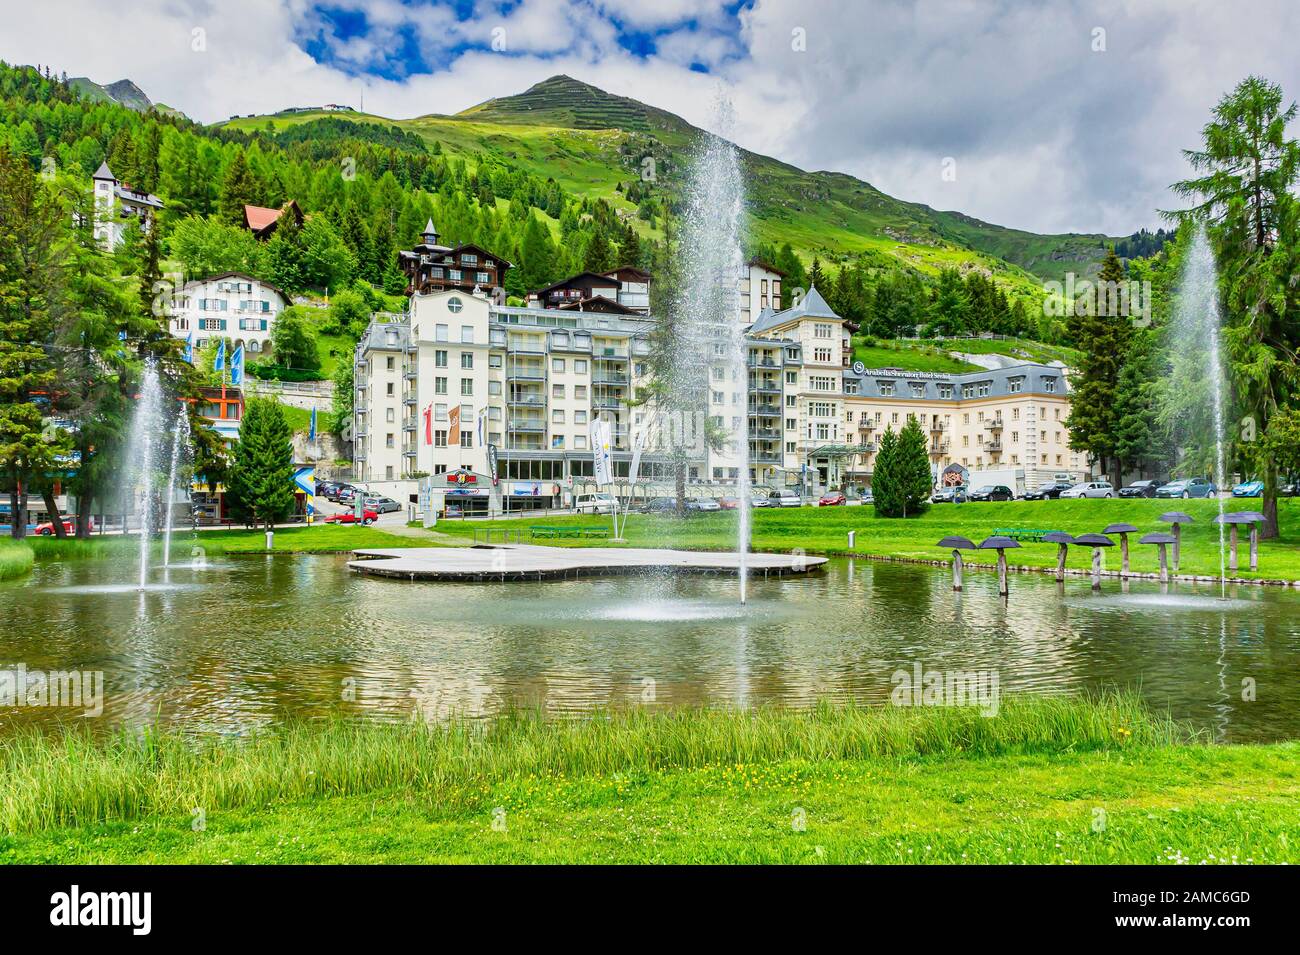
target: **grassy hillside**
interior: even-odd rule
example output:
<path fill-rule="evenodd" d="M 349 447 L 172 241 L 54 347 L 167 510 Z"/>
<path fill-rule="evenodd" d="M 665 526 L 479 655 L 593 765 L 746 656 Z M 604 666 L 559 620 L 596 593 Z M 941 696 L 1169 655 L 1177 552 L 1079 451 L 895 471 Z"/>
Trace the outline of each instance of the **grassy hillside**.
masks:
<path fill-rule="evenodd" d="M 755 240 L 780 244 L 788 241 L 805 259 L 841 260 L 848 256 L 866 255 L 885 267 L 902 265 L 931 275 L 946 267 L 982 270 L 1000 279 L 1014 294 L 1039 299 L 1043 279 L 1059 279 L 1068 269 L 1083 273 L 1093 269 L 1105 236 L 1041 235 L 992 225 L 955 212 L 943 212 L 888 196 L 869 184 L 843 173 L 805 171 L 776 159 L 741 150 L 750 190 L 750 227 Z M 654 157 L 657 189 L 675 196 L 680 178 L 678 166 L 701 131 L 676 115 L 559 75 L 514 96 L 490 100 L 453 116 L 429 115 L 398 121 L 362 114 L 348 114 L 347 120 L 399 126 L 472 165 L 492 158 L 545 178 L 549 176 L 574 194 L 605 198 L 631 218 L 637 209 L 616 188 L 640 177 L 644 157 Z M 229 126 L 251 131 L 267 127 L 278 130 L 336 114 L 305 112 L 231 119 Z M 654 234 L 647 224 L 632 218 L 640 232 Z"/>

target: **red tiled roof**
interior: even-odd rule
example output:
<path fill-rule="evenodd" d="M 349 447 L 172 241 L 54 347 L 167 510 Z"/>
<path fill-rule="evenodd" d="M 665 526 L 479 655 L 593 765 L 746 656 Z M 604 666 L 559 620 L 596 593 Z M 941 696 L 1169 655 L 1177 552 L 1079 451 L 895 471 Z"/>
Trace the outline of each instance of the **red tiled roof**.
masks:
<path fill-rule="evenodd" d="M 244 205 L 244 212 L 247 227 L 254 231 L 260 231 L 275 223 L 282 214 L 282 210 L 249 205 Z"/>

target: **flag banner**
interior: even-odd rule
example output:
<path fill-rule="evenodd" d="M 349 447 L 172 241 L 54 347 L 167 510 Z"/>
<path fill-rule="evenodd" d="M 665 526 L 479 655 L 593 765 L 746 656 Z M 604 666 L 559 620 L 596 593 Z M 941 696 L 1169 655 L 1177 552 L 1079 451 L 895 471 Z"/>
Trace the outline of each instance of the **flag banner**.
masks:
<path fill-rule="evenodd" d="M 425 445 L 430 447 L 433 443 L 433 429 L 432 425 L 433 419 L 433 404 L 431 403 L 423 410 Z"/>
<path fill-rule="evenodd" d="M 310 419 L 308 440 L 314 442 L 317 437 L 317 410 L 314 406 L 311 411 Z"/>
<path fill-rule="evenodd" d="M 213 366 L 213 371 L 222 371 L 225 367 L 225 342 L 223 338 L 219 342 Z"/>
<path fill-rule="evenodd" d="M 185 361 L 193 365 L 193 334 L 191 331 L 187 336 L 183 356 Z"/>
<path fill-rule="evenodd" d="M 460 442 L 460 406 L 458 405 L 450 410 L 448 418 L 448 444 L 459 446 Z"/>
<path fill-rule="evenodd" d="M 486 407 L 481 410 L 477 416 L 477 424 L 476 428 L 479 447 L 485 447 L 487 443 L 486 437 L 487 415 L 488 410 Z"/>
<path fill-rule="evenodd" d="M 307 523 L 313 523 L 315 512 L 314 500 L 316 487 L 315 483 L 314 466 L 306 466 L 297 469 L 294 474 L 293 481 L 297 492 L 302 494 L 304 499 L 304 513 Z"/>
<path fill-rule="evenodd" d="M 591 422 L 590 435 L 593 455 L 594 477 L 598 486 L 607 486 L 612 483 L 612 455 L 610 443 L 611 428 L 607 421 L 597 418 Z"/>
<path fill-rule="evenodd" d="M 497 449 L 494 444 L 487 444 L 487 458 L 489 471 L 493 486 L 498 486 L 499 481 L 498 474 L 498 468 Z"/>
<path fill-rule="evenodd" d="M 648 439 L 649 427 L 643 429 L 634 437 L 633 452 L 629 471 L 628 484 L 634 484 L 638 481 L 639 469 L 643 452 Z"/>
<path fill-rule="evenodd" d="M 241 386 L 244 372 L 244 352 L 243 345 L 241 344 L 235 348 L 231 357 L 230 364 L 230 377 L 232 386 Z"/>

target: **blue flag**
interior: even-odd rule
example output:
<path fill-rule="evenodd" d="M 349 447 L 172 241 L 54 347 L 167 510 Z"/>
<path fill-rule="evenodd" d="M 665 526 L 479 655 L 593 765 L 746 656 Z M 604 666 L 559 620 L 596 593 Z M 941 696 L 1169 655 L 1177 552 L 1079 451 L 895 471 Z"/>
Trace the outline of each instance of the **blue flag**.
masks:
<path fill-rule="evenodd" d="M 244 371 L 244 354 L 243 345 L 241 344 L 235 348 L 230 361 L 230 377 L 232 386 L 237 386 L 241 385 Z"/>
<path fill-rule="evenodd" d="M 213 371 L 220 371 L 224 369 L 225 365 L 225 342 L 223 338 L 219 343 L 213 367 Z"/>
<path fill-rule="evenodd" d="M 187 336 L 183 356 L 186 362 L 193 364 L 193 332 L 191 331 Z"/>
<path fill-rule="evenodd" d="M 315 441 L 317 433 L 317 410 L 314 406 L 311 410 L 309 432 L 308 441 Z"/>

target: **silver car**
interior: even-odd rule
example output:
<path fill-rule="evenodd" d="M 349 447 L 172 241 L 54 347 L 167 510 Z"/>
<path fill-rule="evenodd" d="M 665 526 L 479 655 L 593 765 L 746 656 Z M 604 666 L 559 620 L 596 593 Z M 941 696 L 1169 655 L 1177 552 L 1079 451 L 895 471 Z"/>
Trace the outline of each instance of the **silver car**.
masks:
<path fill-rule="evenodd" d="M 1060 499 L 1090 498 L 1113 498 L 1115 494 L 1113 486 L 1107 481 L 1088 481 L 1080 483 L 1069 489 L 1061 492 Z"/>

